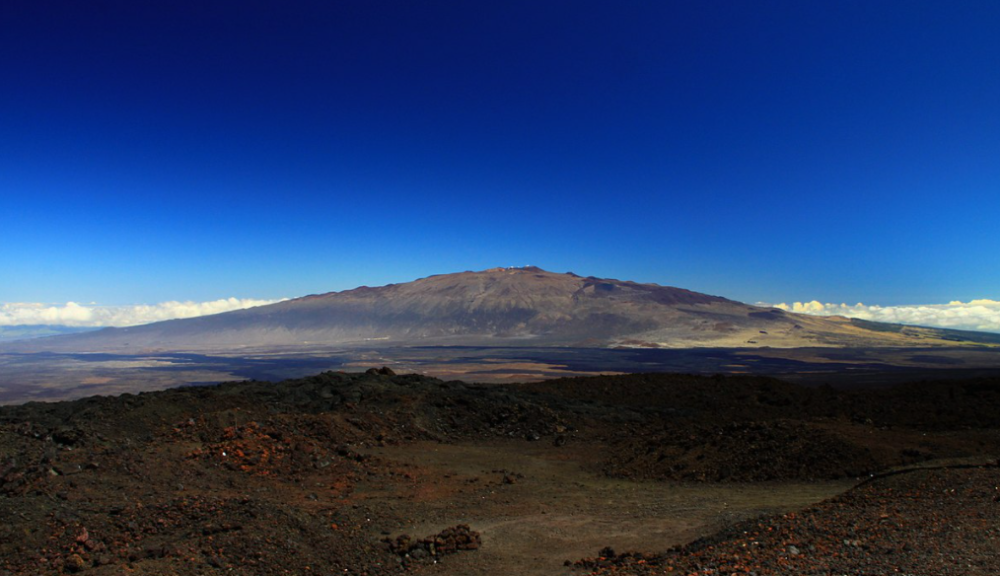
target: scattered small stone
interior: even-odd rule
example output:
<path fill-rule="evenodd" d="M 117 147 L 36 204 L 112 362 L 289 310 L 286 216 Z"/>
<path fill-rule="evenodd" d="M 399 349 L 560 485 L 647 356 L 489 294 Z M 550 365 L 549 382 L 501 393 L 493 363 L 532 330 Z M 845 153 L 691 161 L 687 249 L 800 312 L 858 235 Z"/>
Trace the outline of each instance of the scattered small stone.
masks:
<path fill-rule="evenodd" d="M 476 550 L 481 546 L 480 534 L 470 529 L 469 525 L 461 524 L 444 530 L 437 534 L 418 540 L 413 540 L 409 535 L 403 534 L 395 539 L 387 538 L 383 540 L 390 551 L 401 557 L 404 566 L 413 561 L 429 559 L 436 559 L 459 551 Z"/>
<path fill-rule="evenodd" d="M 224 567 L 224 562 L 218 555 L 212 554 L 206 559 L 206 563 L 215 568 L 220 568 Z"/>
<path fill-rule="evenodd" d="M 379 368 L 370 368 L 366 370 L 365 374 L 370 375 L 395 376 L 396 374 L 394 371 L 386 366 Z"/>
<path fill-rule="evenodd" d="M 65 559 L 64 566 L 65 570 L 72 573 L 82 572 L 86 567 L 86 563 L 82 557 L 78 554 L 73 554 Z"/>

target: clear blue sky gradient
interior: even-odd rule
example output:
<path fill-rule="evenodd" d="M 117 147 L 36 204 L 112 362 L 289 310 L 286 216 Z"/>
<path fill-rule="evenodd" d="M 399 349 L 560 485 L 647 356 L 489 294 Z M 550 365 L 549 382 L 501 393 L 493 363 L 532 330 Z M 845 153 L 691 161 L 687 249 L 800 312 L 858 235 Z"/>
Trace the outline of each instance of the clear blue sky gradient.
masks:
<path fill-rule="evenodd" d="M 530 263 L 551 270 L 680 286 L 751 302 L 813 299 L 884 304 L 933 303 L 1000 296 L 1000 1 L 682 2 L 505 1 L 177 2 L 6 0 L 0 4 L 0 138 L 0 302 L 91 302 L 115 304 L 238 297 L 276 298 L 410 280 L 430 274 Z"/>

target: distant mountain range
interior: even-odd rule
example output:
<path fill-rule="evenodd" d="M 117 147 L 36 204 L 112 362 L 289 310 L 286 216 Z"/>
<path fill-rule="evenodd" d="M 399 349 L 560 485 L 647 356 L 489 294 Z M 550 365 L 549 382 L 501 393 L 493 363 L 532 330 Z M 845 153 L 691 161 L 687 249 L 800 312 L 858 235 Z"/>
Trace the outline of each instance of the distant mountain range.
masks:
<path fill-rule="evenodd" d="M 6 350 L 141 353 L 156 351 L 239 351 L 281 348 L 315 348 L 325 346 L 397 346 L 424 345 L 628 347 L 673 348 L 706 347 L 836 347 L 921 346 L 1000 343 L 1000 335 L 877 323 L 839 317 L 817 317 L 747 304 L 674 287 L 549 272 L 536 267 L 518 267 L 430 276 L 412 282 L 307 296 L 270 305 L 207 316 L 4 344 Z"/>
<path fill-rule="evenodd" d="M 19 340 L 65 334 L 72 334 L 96 330 L 98 328 L 82 327 L 76 327 L 61 325 L 14 325 L 12 326 L 0 326 L 0 342 Z"/>

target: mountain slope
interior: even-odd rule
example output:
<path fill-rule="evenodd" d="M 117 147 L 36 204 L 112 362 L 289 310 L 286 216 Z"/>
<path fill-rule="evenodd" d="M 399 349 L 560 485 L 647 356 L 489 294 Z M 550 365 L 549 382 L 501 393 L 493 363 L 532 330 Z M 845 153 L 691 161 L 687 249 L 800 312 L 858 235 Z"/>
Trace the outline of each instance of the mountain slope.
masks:
<path fill-rule="evenodd" d="M 764 308 L 673 287 L 548 272 L 532 266 L 438 275 L 406 283 L 313 295 L 265 306 L 202 317 L 46 339 L 20 344 L 22 348 L 39 350 L 118 351 L 241 349 L 285 346 L 360 345 L 488 345 L 696 347 L 813 346 L 905 346 L 968 342 L 969 336 L 945 338 L 948 331 L 907 327 L 890 330 L 836 317 L 820 318 Z"/>

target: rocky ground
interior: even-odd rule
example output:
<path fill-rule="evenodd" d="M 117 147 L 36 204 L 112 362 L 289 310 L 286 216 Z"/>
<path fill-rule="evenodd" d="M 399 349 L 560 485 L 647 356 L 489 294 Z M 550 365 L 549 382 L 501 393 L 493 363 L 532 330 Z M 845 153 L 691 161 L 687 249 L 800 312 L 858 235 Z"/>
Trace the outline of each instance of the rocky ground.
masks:
<path fill-rule="evenodd" d="M 55 574 L 397 574 L 401 572 L 484 574 L 506 570 L 524 574 L 607 573 L 910 574 L 994 574 L 1000 476 L 993 464 L 1000 451 L 1000 381 L 993 379 L 917 383 L 873 392 L 802 387 L 767 378 L 640 375 L 557 380 L 534 384 L 479 386 L 373 369 L 365 374 L 328 373 L 280 383 L 248 382 L 47 404 L 33 403 L 0 410 L 0 575 Z M 897 467 L 936 467 L 957 462 L 978 467 L 908 472 L 865 481 L 871 474 Z M 609 550 L 587 561 L 604 546 L 645 551 L 618 555 Z"/>
<path fill-rule="evenodd" d="M 590 575 L 702 574 L 817 575 L 841 574 L 888 575 L 893 574 L 959 576 L 1000 574 L 1000 472 L 995 464 L 976 468 L 921 470 L 877 479 L 804 511 L 744 522 L 713 536 L 662 553 L 616 552 L 609 547 L 599 551 L 600 556 L 575 562 L 573 566 Z"/>

